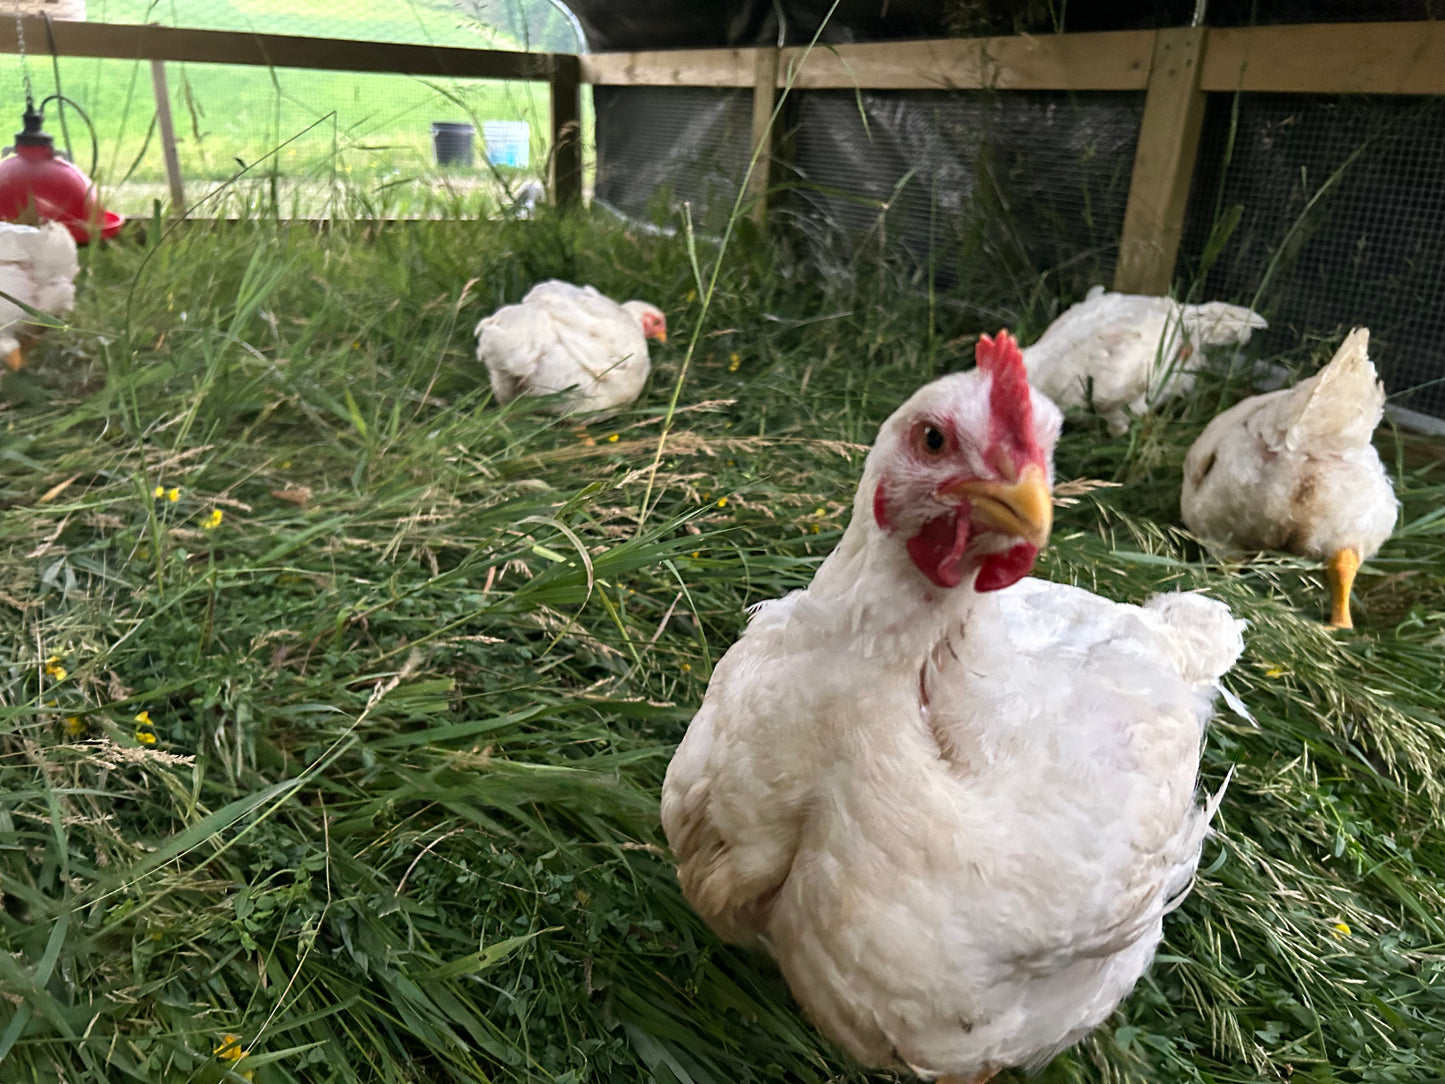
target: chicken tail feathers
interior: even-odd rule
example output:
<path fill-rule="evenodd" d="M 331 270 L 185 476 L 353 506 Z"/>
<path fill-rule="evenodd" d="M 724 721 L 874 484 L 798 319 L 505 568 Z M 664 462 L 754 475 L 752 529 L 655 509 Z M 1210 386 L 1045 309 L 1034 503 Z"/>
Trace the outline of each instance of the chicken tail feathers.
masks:
<path fill-rule="evenodd" d="M 1189 340 L 1197 345 L 1206 347 L 1231 344 L 1242 344 L 1248 341 L 1253 331 L 1268 328 L 1267 320 L 1247 307 L 1217 301 L 1183 306 L 1182 320 Z"/>
<path fill-rule="evenodd" d="M 1341 451 L 1366 445 L 1382 417 L 1385 399 L 1384 388 L 1368 355 L 1369 329 L 1361 327 L 1353 330 L 1345 339 L 1330 362 L 1315 376 L 1299 384 L 1289 398 L 1284 443 L 1290 450 L 1305 447 Z"/>

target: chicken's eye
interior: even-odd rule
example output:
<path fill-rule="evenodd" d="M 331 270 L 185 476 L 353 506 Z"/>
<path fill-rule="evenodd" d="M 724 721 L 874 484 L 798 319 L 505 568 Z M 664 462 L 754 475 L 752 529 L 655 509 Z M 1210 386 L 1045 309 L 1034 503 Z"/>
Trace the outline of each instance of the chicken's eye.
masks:
<path fill-rule="evenodd" d="M 936 455 L 944 450 L 946 443 L 945 437 L 941 430 L 932 424 L 923 426 L 922 435 L 922 445 L 928 453 Z"/>

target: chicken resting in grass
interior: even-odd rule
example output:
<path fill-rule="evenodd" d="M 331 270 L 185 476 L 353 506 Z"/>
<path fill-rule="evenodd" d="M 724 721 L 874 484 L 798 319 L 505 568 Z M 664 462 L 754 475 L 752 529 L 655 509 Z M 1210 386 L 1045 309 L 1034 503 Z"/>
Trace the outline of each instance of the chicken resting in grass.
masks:
<path fill-rule="evenodd" d="M 1130 413 L 1141 414 L 1157 399 L 1187 392 L 1208 348 L 1247 342 L 1253 331 L 1267 326 L 1266 320 L 1246 307 L 1220 302 L 1184 305 L 1170 298 L 1109 292 L 1095 285 L 1083 299 L 1056 318 L 1034 344 L 1023 351 L 1031 383 L 1064 410 L 1091 405 L 1103 418 L 1116 436 L 1128 431 Z"/>
<path fill-rule="evenodd" d="M 1331 597 L 1331 626 L 1349 629 L 1353 625 L 1349 601 L 1355 575 L 1362 562 L 1373 556 L 1393 531 L 1399 507 L 1391 482 L 1371 441 L 1384 412 L 1385 393 L 1368 356 L 1368 329 L 1358 327 L 1346 338 L 1327 367 L 1298 385 L 1245 399 L 1211 421 L 1186 455 L 1181 496 L 1182 519 L 1192 533 L 1231 554 L 1275 549 L 1325 561 Z"/>
<path fill-rule="evenodd" d="M 593 288 L 551 280 L 536 284 L 520 303 L 503 307 L 477 324 L 477 358 L 485 364 L 498 402 L 506 403 L 519 396 L 555 396 L 548 409 L 560 414 L 594 414 L 623 407 L 638 398 L 650 372 L 647 339 L 666 342 L 666 318 L 658 308 L 644 301 L 614 302 Z"/>
<path fill-rule="evenodd" d="M 766 948 L 814 1024 L 865 1064 L 906 1069 L 926 1078 L 981 1082 L 1008 1065 L 1037 1067 L 1099 1025 L 1131 989 L 1156 952 L 1164 917 L 1188 892 L 1214 807 L 1195 798 L 1201 741 L 1219 679 L 1243 649 L 1239 626 L 1222 603 L 1189 592 L 1156 596 L 1141 606 L 1117 603 L 1075 587 L 1027 577 L 1051 528 L 1051 453 L 1061 425 L 1058 409 L 1029 386 L 1015 341 L 1004 333 L 979 343 L 977 368 L 923 387 L 883 424 L 866 462 L 850 526 L 807 588 L 757 607 L 744 634 L 718 662 L 704 699 L 667 771 L 660 811 L 685 896 L 720 938 Z"/>
<path fill-rule="evenodd" d="M 0 222 L 0 290 L 38 311 L 60 318 L 72 310 L 74 302 L 74 280 L 79 270 L 76 244 L 68 229 L 62 224 L 51 222 L 36 226 Z M 28 311 L 0 296 L 0 357 L 11 371 L 23 368 L 30 349 L 46 328 Z"/>

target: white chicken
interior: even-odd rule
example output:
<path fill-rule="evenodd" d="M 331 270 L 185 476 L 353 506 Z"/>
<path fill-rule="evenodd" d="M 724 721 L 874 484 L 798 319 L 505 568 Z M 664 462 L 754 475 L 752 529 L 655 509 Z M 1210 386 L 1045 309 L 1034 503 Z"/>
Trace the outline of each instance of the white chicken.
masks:
<path fill-rule="evenodd" d="M 1191 532 L 1231 554 L 1274 549 L 1325 561 L 1331 596 L 1331 626 L 1352 628 L 1349 598 L 1360 563 L 1374 555 L 1393 531 L 1400 503 L 1371 438 L 1383 415 L 1385 393 L 1368 356 L 1368 329 L 1358 327 L 1348 335 L 1328 365 L 1315 375 L 1293 387 L 1247 398 L 1214 418 L 1191 447 L 1185 459 L 1181 501 L 1182 519 Z"/>
<path fill-rule="evenodd" d="M 559 415 L 612 411 L 637 399 L 651 370 L 646 339 L 666 340 L 666 319 L 662 312 L 650 303 L 634 300 L 619 305 L 590 286 L 578 286 L 553 279 L 536 284 L 518 304 L 505 306 L 479 322 L 475 330 L 478 339 L 477 358 L 486 365 L 497 401 L 506 403 L 519 396 L 557 396 L 548 408 Z"/>
<path fill-rule="evenodd" d="M 1023 351 L 1031 383 L 1064 410 L 1090 405 L 1104 418 L 1111 432 L 1118 436 L 1128 430 L 1130 412 L 1140 414 L 1157 399 L 1187 392 L 1207 347 L 1246 343 L 1254 330 L 1268 327 L 1264 318 L 1245 307 L 1219 302 L 1181 305 L 1172 298 L 1107 292 L 1096 284 L 1083 299 L 1056 318 L 1034 344 Z"/>
<path fill-rule="evenodd" d="M 1004 1066 L 1039 1066 L 1105 1020 L 1155 955 L 1164 916 L 1188 891 L 1213 809 L 1194 800 L 1201 742 L 1217 681 L 1243 649 L 1239 626 L 1223 604 L 1196 594 L 1157 595 L 1142 607 L 1116 603 L 1074 587 L 1026 578 L 1051 527 L 1051 453 L 1060 428 L 1059 410 L 1029 387 L 1016 343 L 1006 334 L 980 343 L 977 368 L 924 386 L 883 424 L 865 465 L 849 528 L 806 589 L 757 607 L 745 633 L 724 656 L 666 774 L 660 811 L 686 897 L 722 939 L 766 947 L 814 1024 L 867 1065 L 906 1068 L 923 1077 L 982 1082 Z"/>
<path fill-rule="evenodd" d="M 75 240 L 63 224 L 48 222 L 38 227 L 0 221 L 0 290 L 34 309 L 59 318 L 72 310 L 74 302 L 74 281 L 79 269 Z M 9 370 L 16 371 L 24 365 L 29 351 L 46 326 L 11 300 L 0 296 L 0 354 Z"/>

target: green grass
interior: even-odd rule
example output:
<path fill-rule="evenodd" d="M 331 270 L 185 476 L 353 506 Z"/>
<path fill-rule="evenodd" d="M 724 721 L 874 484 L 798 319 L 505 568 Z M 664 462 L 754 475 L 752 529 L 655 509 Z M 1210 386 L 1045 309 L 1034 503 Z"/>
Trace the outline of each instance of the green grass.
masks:
<path fill-rule="evenodd" d="M 522 120 L 532 127 L 530 174 L 540 174 L 547 153 L 548 91 L 544 83 L 422 79 L 397 75 L 172 63 L 167 69 L 178 151 L 192 202 L 246 165 L 252 166 L 251 183 L 278 193 L 281 209 L 315 216 L 335 211 L 333 192 L 365 187 L 394 214 L 425 208 L 428 189 L 486 175 L 481 126 L 484 120 Z M 187 5 L 126 0 L 102 0 L 88 9 L 90 21 L 124 23 L 162 22 L 166 25 L 485 48 L 520 49 L 517 40 L 468 18 L 456 4 L 438 0 L 357 0 L 344 6 L 253 0 Z M 60 89 L 88 113 L 100 137 L 94 172 L 114 209 L 133 215 L 149 215 L 156 186 L 166 180 L 159 136 L 153 129 L 154 100 L 149 63 L 64 57 L 58 64 Z M 470 121 L 476 125 L 476 170 L 437 172 L 429 127 L 433 121 Z M 38 100 L 56 89 L 55 70 L 41 43 L 32 42 L 28 66 Z M 67 109 L 64 118 L 76 164 L 91 169 L 90 135 L 79 115 Z M 24 104 L 22 60 L 0 56 L 0 84 L 12 87 L 15 130 Z M 47 108 L 47 130 L 64 146 L 58 106 Z M 474 199 L 469 211 L 485 210 L 486 201 Z"/>
<path fill-rule="evenodd" d="M 32 367 L 0 385 L 0 620 L 8 649 L 0 680 L 0 1073 L 5 1081 L 340 1081 L 818 1081 L 866 1078 L 809 1030 L 766 960 L 717 944 L 680 898 L 657 823 L 657 792 L 669 757 L 748 604 L 802 585 L 839 535 L 875 425 L 918 383 L 966 363 L 979 309 L 951 296 L 928 297 L 891 268 L 856 266 L 828 279 L 743 230 L 704 318 L 684 241 L 635 236 L 605 221 L 337 224 L 328 232 L 256 224 L 176 229 L 159 244 L 89 249 L 73 328 L 48 335 Z M 1169 921 L 1161 958 L 1111 1023 L 1044 1073 L 1044 1081 L 1426 1081 L 1445 1075 L 1440 645 L 1445 634 L 1445 542 L 1436 454 L 1394 439 L 1407 525 L 1360 577 L 1356 634 L 1326 632 L 1317 572 L 1287 558 L 1219 569 L 1173 525 L 1182 453 L 1217 404 L 1241 389 L 1205 380 L 1196 395 L 1116 441 L 1088 420 L 1065 433 L 1059 475 L 1118 481 L 1062 509 L 1040 573 L 1134 601 L 1159 588 L 1204 585 L 1250 620 L 1247 652 L 1229 681 L 1260 725 L 1223 713 L 1208 740 L 1206 781 L 1237 767 L 1197 890 Z M 589 431 L 491 404 L 469 332 L 478 317 L 552 274 L 659 303 L 674 332 L 637 407 Z M 645 521 L 637 515 L 669 395 L 691 338 L 697 342 Z M 1036 326 L 1031 298 L 968 298 Z M 214 1052 L 230 1034 L 248 1051 L 233 1073 Z"/>

